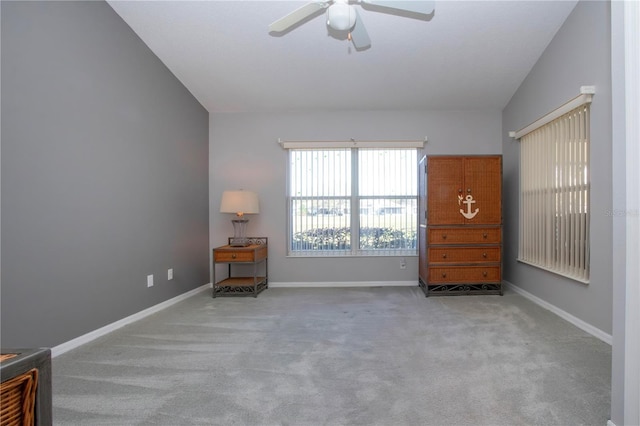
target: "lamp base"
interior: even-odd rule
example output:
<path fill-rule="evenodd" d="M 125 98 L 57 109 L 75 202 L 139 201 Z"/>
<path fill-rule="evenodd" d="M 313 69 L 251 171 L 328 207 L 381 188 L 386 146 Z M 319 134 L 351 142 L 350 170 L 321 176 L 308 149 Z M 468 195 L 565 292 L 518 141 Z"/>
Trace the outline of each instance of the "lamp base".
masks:
<path fill-rule="evenodd" d="M 233 219 L 232 222 L 234 229 L 234 235 L 230 242 L 229 246 L 236 247 L 245 247 L 249 245 L 249 240 L 246 236 L 246 228 L 249 221 L 248 219 Z"/>

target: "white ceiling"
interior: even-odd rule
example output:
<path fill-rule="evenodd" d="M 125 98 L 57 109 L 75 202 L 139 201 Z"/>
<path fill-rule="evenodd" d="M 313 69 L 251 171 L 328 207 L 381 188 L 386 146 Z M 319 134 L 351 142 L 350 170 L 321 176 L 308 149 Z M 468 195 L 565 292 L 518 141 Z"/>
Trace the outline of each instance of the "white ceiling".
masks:
<path fill-rule="evenodd" d="M 111 6 L 204 106 L 210 112 L 258 111 L 369 110 L 503 108 L 576 4 L 577 0 L 551 1 L 436 1 L 435 12 L 431 20 L 420 20 L 366 9 L 356 4 L 372 42 L 371 48 L 357 52 L 349 40 L 339 40 L 328 35 L 324 17 L 318 16 L 282 36 L 270 35 L 267 25 L 306 3 L 306 1 L 248 1 L 244 0 L 172 1 L 131 1 L 107 0 Z"/>

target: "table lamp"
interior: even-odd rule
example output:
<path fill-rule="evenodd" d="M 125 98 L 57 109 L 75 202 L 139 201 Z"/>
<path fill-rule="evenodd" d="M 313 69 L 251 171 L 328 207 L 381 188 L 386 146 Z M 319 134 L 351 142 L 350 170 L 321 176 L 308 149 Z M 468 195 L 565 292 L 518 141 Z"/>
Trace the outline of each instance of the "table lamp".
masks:
<path fill-rule="evenodd" d="M 257 193 L 251 191 L 237 190 L 223 191 L 220 207 L 220 213 L 233 213 L 237 215 L 232 221 L 234 229 L 234 235 L 229 245 L 236 247 L 243 247 L 250 244 L 246 235 L 246 228 L 249 220 L 244 217 L 245 214 L 255 214 L 259 213 L 259 205 Z"/>

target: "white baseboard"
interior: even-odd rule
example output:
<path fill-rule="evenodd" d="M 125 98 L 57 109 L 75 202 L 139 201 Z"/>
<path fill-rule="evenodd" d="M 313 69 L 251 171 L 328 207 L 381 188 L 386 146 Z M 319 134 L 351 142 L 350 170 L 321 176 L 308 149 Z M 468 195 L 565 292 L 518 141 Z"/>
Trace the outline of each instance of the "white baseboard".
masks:
<path fill-rule="evenodd" d="M 188 298 L 198 293 L 211 288 L 211 283 L 209 283 L 158 304 L 144 310 L 95 330 L 54 347 L 50 350 L 52 358 L 69 351 L 118 329 L 164 309 L 172 305 Z"/>
<path fill-rule="evenodd" d="M 612 346 L 612 335 L 608 334 L 601 330 L 591 325 L 548 302 L 547 302 L 511 283 L 503 280 L 504 283 L 507 284 L 510 289 L 535 303 L 540 306 L 552 312 L 579 328 L 606 343 Z"/>
<path fill-rule="evenodd" d="M 347 282 L 270 282 L 268 284 L 270 288 L 319 288 L 342 287 L 386 287 L 393 286 L 397 287 L 402 286 L 404 287 L 409 286 L 418 286 L 418 280 L 413 281 L 359 281 L 355 282 L 351 281 Z"/>
<path fill-rule="evenodd" d="M 617 426 L 610 420 L 607 421 L 607 426 Z"/>

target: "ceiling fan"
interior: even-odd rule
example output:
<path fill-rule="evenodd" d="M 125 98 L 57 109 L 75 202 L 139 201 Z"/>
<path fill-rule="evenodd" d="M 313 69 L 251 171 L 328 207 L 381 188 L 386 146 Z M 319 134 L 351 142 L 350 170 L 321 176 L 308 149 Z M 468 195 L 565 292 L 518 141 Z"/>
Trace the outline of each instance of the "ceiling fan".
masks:
<path fill-rule="evenodd" d="M 351 40 L 357 50 L 363 50 L 371 46 L 371 41 L 358 11 L 352 3 L 359 3 L 364 6 L 372 6 L 371 10 L 393 13 L 407 12 L 407 16 L 413 16 L 423 18 L 429 17 L 433 14 L 435 1 L 433 0 L 325 0 L 325 1 L 317 0 L 306 4 L 274 22 L 269 27 L 270 32 L 283 33 L 309 20 L 321 10 L 326 9 L 327 26 L 330 30 L 347 35 L 347 39 Z"/>

